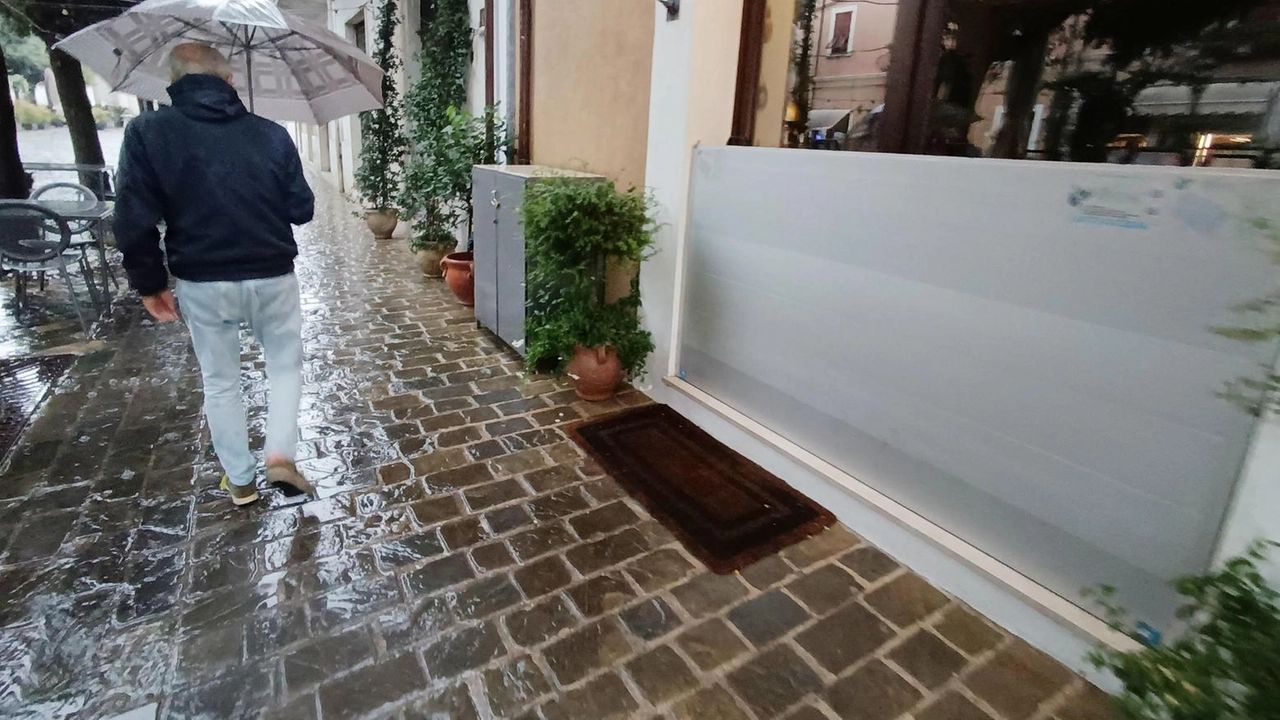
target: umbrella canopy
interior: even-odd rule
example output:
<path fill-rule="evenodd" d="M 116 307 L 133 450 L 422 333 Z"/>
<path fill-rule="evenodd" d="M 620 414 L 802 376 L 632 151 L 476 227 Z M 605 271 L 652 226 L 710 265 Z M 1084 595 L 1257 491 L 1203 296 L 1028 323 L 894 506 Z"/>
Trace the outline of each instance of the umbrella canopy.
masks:
<path fill-rule="evenodd" d="M 183 43 L 200 42 L 220 49 L 231 61 L 235 76 L 233 82 L 255 113 L 271 119 L 323 124 L 343 116 L 382 107 L 382 71 L 366 54 L 321 26 L 280 10 L 272 0 L 145 0 L 117 17 L 95 24 L 64 39 L 55 45 L 107 80 L 114 89 L 153 101 L 168 102 L 167 88 L 171 81 L 167 62 L 170 50 Z"/>

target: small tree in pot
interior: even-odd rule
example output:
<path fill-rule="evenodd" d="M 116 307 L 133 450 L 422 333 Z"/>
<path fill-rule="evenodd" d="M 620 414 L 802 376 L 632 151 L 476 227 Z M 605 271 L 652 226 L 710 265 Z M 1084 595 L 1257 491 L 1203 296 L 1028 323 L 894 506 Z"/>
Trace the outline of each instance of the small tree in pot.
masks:
<path fill-rule="evenodd" d="M 399 212 L 393 205 L 401 183 L 401 162 L 407 145 L 401 127 L 403 120 L 394 74 L 401 67 L 394 45 L 394 37 L 398 21 L 396 0 L 385 0 L 380 12 L 374 60 L 385 73 L 382 82 L 384 101 L 383 108 L 363 113 L 360 118 L 362 143 L 360 155 L 360 164 L 355 177 L 358 190 L 367 204 L 366 221 L 375 238 L 383 239 L 390 238 L 398 222 Z"/>
<path fill-rule="evenodd" d="M 471 265 L 473 205 L 472 196 L 474 165 L 494 164 L 509 145 L 504 126 L 493 107 L 487 108 L 483 116 L 473 117 L 453 107 L 446 110 L 447 123 L 437 133 L 429 153 L 430 163 L 415 175 L 416 189 L 431 200 L 424 216 L 430 219 L 422 225 L 424 231 L 448 238 L 448 247 L 456 243 L 453 231 L 460 228 L 467 238 L 466 251 L 448 255 L 443 264 L 450 287 L 464 304 L 473 305 L 473 287 Z M 455 269 L 456 273 L 447 272 L 449 268 Z"/>
<path fill-rule="evenodd" d="M 630 294 L 612 303 L 605 302 L 606 270 L 610 263 L 641 263 L 651 250 L 653 225 L 648 198 L 634 190 L 619 194 L 612 183 L 586 183 L 574 180 L 549 179 L 529 185 L 521 211 L 526 247 L 528 312 L 527 322 L 528 363 L 535 368 L 555 366 L 566 370 L 579 396 L 590 401 L 608 400 L 625 377 L 640 375 L 654 346 L 650 333 L 642 328 L 638 314 L 640 303 L 638 275 L 633 278 Z"/>

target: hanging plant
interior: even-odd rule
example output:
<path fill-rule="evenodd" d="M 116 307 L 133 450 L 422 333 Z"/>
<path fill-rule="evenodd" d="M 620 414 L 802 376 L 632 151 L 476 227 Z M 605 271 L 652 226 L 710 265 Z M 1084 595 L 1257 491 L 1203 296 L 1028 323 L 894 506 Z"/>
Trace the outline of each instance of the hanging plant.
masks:
<path fill-rule="evenodd" d="M 385 0 L 380 10 L 374 59 L 384 73 L 382 81 L 383 108 L 360 114 L 361 139 L 360 165 L 354 177 L 358 191 L 369 208 L 377 212 L 386 213 L 393 210 L 401 181 L 401 165 L 406 143 L 402 130 L 403 115 L 395 77 L 401 65 L 394 43 L 398 20 L 398 8 L 395 0 Z"/>
<path fill-rule="evenodd" d="M 408 153 L 399 205 L 415 226 L 409 243 L 414 250 L 445 247 L 456 242 L 454 232 L 460 220 L 458 212 L 451 206 L 449 194 L 441 191 L 440 174 L 435 168 L 436 163 L 447 162 L 452 122 L 450 110 L 465 107 L 467 78 L 472 52 L 473 37 L 467 0 L 424 0 L 421 10 L 424 20 L 421 36 L 422 48 L 417 58 L 421 74 L 406 94 L 405 113 L 407 124 Z"/>

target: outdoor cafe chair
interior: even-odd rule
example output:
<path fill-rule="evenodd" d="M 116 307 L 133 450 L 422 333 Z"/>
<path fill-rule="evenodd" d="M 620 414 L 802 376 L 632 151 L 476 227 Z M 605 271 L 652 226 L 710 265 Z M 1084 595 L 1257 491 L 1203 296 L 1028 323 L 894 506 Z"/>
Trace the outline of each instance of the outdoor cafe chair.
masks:
<path fill-rule="evenodd" d="M 47 272 L 57 272 L 65 282 L 78 318 L 87 336 L 90 330 L 88 321 L 81 307 L 69 268 L 70 263 L 79 263 L 91 296 L 96 300 L 97 292 L 93 285 L 92 274 L 86 266 L 85 252 L 71 248 L 72 233 L 67 221 L 55 212 L 35 202 L 10 200 L 0 200 L 0 269 L 14 273 L 18 309 L 26 306 L 29 275 L 33 273 L 43 276 Z"/>
<path fill-rule="evenodd" d="M 96 220 L 70 219 L 68 225 L 72 233 L 71 248 L 81 250 L 91 246 L 96 247 L 100 252 L 104 282 L 108 279 L 118 289 L 120 284 L 113 267 L 106 259 L 105 236 L 105 228 L 95 228 Z M 81 202 L 91 205 L 95 204 L 100 200 L 93 190 L 79 183 L 67 181 L 62 181 L 42 185 L 31 194 L 31 199 L 38 202 L 48 200 Z M 99 234 L 94 234 L 95 229 Z"/>

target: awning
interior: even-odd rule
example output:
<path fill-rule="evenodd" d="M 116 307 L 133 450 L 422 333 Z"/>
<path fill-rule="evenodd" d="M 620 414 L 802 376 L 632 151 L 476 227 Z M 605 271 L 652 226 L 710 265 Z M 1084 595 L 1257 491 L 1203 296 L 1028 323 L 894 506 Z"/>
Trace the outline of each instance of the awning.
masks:
<path fill-rule="evenodd" d="M 816 109 L 810 111 L 806 128 L 811 131 L 821 131 L 828 134 L 838 132 L 847 132 L 850 116 L 853 110 L 847 109 Z"/>
<path fill-rule="evenodd" d="M 1225 115 L 1263 115 L 1267 111 L 1271 98 L 1280 92 L 1280 82 L 1248 82 L 1244 83 L 1216 83 L 1206 86 L 1194 113 L 1200 115 L 1220 114 Z M 1139 93 L 1134 102 L 1134 109 L 1139 115 L 1154 116 L 1192 115 L 1192 87 L 1184 85 L 1163 85 L 1148 88 Z"/>

